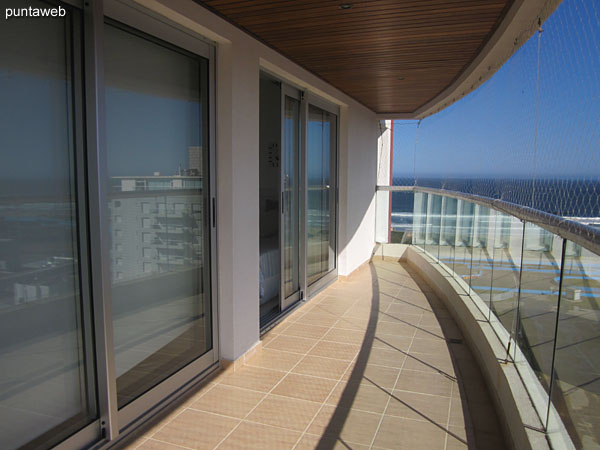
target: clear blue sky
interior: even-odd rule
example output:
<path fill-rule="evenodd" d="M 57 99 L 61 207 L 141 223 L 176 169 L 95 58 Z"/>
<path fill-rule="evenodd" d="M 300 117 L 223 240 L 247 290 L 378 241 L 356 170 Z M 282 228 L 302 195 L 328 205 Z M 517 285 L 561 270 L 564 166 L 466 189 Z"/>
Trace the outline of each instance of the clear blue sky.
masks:
<path fill-rule="evenodd" d="M 531 178 L 534 174 L 534 164 L 538 37 L 536 32 L 493 77 L 477 90 L 441 112 L 422 121 L 417 132 L 417 121 L 396 121 L 394 136 L 394 177 L 413 180 L 415 139 L 417 135 L 416 154 L 416 177 L 470 178 L 475 177 L 502 177 Z M 540 86 L 536 177 L 580 177 L 589 179 L 600 175 L 600 3 L 595 0 L 565 0 L 544 24 L 540 49 Z"/>

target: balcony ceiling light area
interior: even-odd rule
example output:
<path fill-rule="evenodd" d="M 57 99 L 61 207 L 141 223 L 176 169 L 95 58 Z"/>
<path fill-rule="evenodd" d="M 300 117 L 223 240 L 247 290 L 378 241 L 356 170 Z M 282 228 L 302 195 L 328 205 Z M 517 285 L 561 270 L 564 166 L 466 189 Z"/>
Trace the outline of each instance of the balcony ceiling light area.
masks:
<path fill-rule="evenodd" d="M 378 0 L 343 3 L 339 1 L 319 0 L 272 1 L 268 0 L 196 0 L 196 1 L 347 94 L 377 113 L 384 114 L 413 114 L 447 89 L 467 70 L 499 27 L 512 5 L 520 0 L 449 1 L 431 0 Z"/>

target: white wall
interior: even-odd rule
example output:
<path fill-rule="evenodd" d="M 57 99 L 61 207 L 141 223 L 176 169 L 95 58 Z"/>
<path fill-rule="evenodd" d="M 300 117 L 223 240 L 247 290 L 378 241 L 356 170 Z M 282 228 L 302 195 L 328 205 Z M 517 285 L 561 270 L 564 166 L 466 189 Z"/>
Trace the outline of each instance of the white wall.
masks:
<path fill-rule="evenodd" d="M 339 274 L 346 275 L 368 259 L 373 248 L 375 227 L 375 193 L 378 122 L 374 113 L 339 91 L 191 0 L 134 0 L 140 4 L 217 43 L 217 102 L 216 121 L 218 213 L 219 340 L 221 358 L 235 360 L 259 340 L 259 147 L 259 70 L 264 68 L 293 84 L 311 91 L 339 105 L 341 109 L 340 136 Z"/>
<path fill-rule="evenodd" d="M 370 258 L 375 242 L 375 193 L 377 169 L 377 140 L 379 133 L 379 125 L 372 112 L 363 107 L 351 106 L 341 109 L 339 173 L 339 245 L 338 274 L 343 275 L 348 275 L 359 266 Z"/>

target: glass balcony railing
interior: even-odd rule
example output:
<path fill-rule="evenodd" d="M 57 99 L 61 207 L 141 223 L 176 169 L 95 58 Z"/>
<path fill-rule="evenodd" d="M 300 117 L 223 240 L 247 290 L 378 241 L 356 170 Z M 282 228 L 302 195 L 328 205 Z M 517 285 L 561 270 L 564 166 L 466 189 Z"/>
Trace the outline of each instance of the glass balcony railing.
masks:
<path fill-rule="evenodd" d="M 412 244 L 426 252 L 468 292 L 494 329 L 507 351 L 507 360 L 514 362 L 524 381 L 534 404 L 550 438 L 561 433 L 577 448 L 596 448 L 600 443 L 600 230 L 555 216 L 501 201 L 436 189 L 413 187 L 383 187 L 378 193 L 378 200 L 393 205 L 387 219 L 378 213 L 378 230 L 383 228 L 381 221 L 389 221 L 389 234 L 378 232 L 379 241 Z M 407 197 L 387 199 L 382 194 Z"/>

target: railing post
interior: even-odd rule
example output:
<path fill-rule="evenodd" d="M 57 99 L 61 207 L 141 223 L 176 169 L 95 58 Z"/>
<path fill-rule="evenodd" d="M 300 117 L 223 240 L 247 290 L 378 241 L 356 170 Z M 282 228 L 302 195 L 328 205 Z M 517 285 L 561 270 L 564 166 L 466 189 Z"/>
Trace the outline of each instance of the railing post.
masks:
<path fill-rule="evenodd" d="M 565 261 L 567 240 L 563 239 L 562 245 L 560 274 L 558 295 L 556 317 L 554 335 L 552 358 L 550 377 L 550 383 L 548 395 L 548 405 L 545 423 L 543 428 L 547 431 L 553 391 L 555 382 L 555 365 L 557 345 L 557 341 L 561 306 L 562 290 L 563 285 Z"/>

